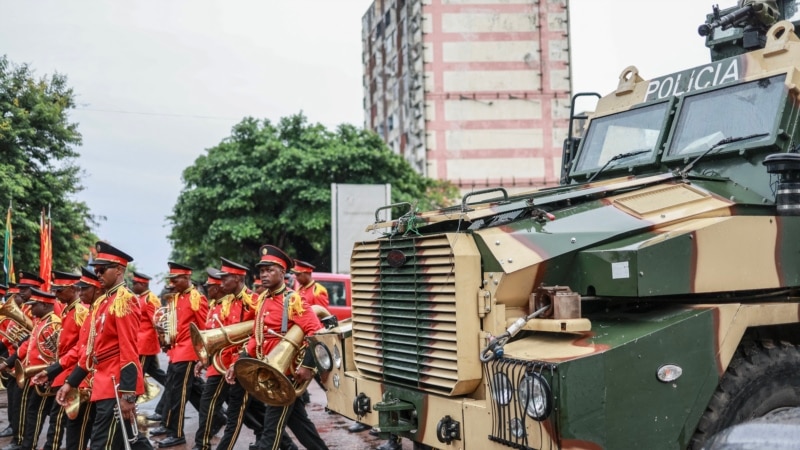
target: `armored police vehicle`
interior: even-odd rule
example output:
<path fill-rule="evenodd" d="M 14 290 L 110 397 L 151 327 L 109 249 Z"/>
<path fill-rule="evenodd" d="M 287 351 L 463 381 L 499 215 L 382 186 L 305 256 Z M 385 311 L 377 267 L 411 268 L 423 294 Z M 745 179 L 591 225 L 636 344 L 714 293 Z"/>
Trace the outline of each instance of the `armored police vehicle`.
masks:
<path fill-rule="evenodd" d="M 352 256 L 352 320 L 311 340 L 323 370 L 330 410 L 415 442 L 415 448 L 464 449 L 695 449 L 727 426 L 800 404 L 800 40 L 791 19 L 797 10 L 794 1 L 746 1 L 725 10 L 714 9 L 700 29 L 713 58 L 709 64 L 647 80 L 632 66 L 623 70 L 616 90 L 600 98 L 581 138 L 570 138 L 565 145 L 563 185 L 510 196 L 503 188 L 468 194 L 456 207 L 421 213 L 410 208 L 370 227 L 382 233 L 374 241 L 356 243 Z"/>

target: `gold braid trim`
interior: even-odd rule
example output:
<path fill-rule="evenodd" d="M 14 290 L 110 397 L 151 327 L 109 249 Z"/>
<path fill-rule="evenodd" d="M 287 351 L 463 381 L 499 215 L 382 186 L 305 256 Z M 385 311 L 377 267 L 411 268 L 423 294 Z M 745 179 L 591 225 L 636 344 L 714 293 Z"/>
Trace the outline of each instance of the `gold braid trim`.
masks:
<path fill-rule="evenodd" d="M 120 286 L 117 290 L 113 302 L 108 309 L 109 314 L 111 314 L 117 317 L 123 317 L 131 312 L 131 302 L 134 301 L 134 297 L 133 293 L 123 286 Z"/>
<path fill-rule="evenodd" d="M 74 308 L 75 308 L 75 313 L 74 317 L 76 324 L 80 327 L 82 327 L 89 313 L 89 309 L 85 306 L 81 304 L 77 304 Z"/>
<path fill-rule="evenodd" d="M 287 296 L 289 298 L 284 298 L 284 301 L 289 301 L 289 312 L 288 314 L 290 319 L 296 316 L 302 316 L 305 311 L 303 307 L 302 297 L 296 292 L 291 292 L 291 295 Z"/>
<path fill-rule="evenodd" d="M 198 311 L 200 306 L 200 304 L 202 297 L 198 290 L 193 287 L 190 290 L 190 304 L 193 311 Z"/>

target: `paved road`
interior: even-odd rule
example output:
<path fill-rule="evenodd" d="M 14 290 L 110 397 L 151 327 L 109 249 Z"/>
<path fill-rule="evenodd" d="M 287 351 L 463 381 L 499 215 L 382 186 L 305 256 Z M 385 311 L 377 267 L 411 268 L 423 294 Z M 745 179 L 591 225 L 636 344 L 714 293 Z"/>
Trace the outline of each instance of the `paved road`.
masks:
<path fill-rule="evenodd" d="M 337 449 L 346 450 L 364 450 L 373 449 L 384 442 L 378 438 L 371 436 L 366 432 L 354 434 L 348 432 L 347 428 L 352 422 L 344 417 L 326 412 L 324 408 L 326 401 L 325 395 L 315 383 L 311 383 L 309 390 L 311 397 L 311 403 L 308 407 L 308 412 L 311 419 L 316 425 L 321 435 L 331 450 Z M 171 447 L 176 450 L 190 450 L 194 444 L 194 436 L 199 423 L 197 411 L 189 404 L 186 409 L 187 413 L 185 425 L 187 432 L 187 445 Z M 254 434 L 250 429 L 243 427 L 235 449 L 240 450 L 248 450 L 249 444 L 255 442 Z M 6 397 L 3 392 L 0 396 L 0 429 L 4 429 L 8 424 L 6 405 Z M 145 416 L 151 413 L 157 403 L 157 399 L 139 406 L 140 415 Z M 406 439 L 403 444 L 403 450 L 410 450 L 414 446 Z M 10 442 L 10 438 L 0 438 L 0 447 L 5 446 Z M 40 439 L 39 446 L 43 445 L 46 434 L 46 427 Z M 222 433 L 220 432 L 213 442 L 215 445 Z M 151 424 L 153 426 L 157 426 L 156 422 Z M 295 438 L 295 442 L 299 444 Z"/>

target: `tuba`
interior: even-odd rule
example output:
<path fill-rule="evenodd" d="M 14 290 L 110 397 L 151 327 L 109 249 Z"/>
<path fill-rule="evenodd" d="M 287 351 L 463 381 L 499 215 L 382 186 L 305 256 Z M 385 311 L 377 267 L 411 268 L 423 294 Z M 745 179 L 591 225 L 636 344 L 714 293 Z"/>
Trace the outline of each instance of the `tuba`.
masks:
<path fill-rule="evenodd" d="M 153 324 L 156 331 L 160 345 L 164 349 L 169 349 L 175 344 L 177 337 L 177 318 L 174 301 L 176 294 L 167 294 L 167 306 L 162 306 L 155 311 L 153 318 Z"/>
<path fill-rule="evenodd" d="M 0 308 L 0 323 L 8 321 L 9 325 L 5 331 L 0 333 L 4 337 L 10 342 L 16 344 L 28 337 L 33 328 L 32 320 L 22 311 L 13 299 L 9 299 Z"/>
<path fill-rule="evenodd" d="M 226 372 L 227 368 L 220 359 L 222 351 L 226 348 L 232 346 L 236 346 L 244 344 L 252 333 L 254 320 L 247 321 L 218 328 L 202 331 L 197 328 L 196 324 L 190 323 L 190 333 L 193 346 L 200 360 L 205 367 L 211 364 L 222 374 Z"/>
<path fill-rule="evenodd" d="M 273 331 L 269 332 L 282 340 L 270 351 L 263 361 L 255 358 L 240 358 L 234 365 L 236 376 L 245 390 L 259 400 L 271 406 L 285 406 L 295 401 L 307 388 L 310 380 L 298 386 L 284 374 L 302 359 L 305 351 L 304 342 L 305 335 L 300 325 L 293 325 L 283 337 Z M 330 316 L 329 312 L 323 307 L 313 304 L 312 309 L 319 318 Z"/>

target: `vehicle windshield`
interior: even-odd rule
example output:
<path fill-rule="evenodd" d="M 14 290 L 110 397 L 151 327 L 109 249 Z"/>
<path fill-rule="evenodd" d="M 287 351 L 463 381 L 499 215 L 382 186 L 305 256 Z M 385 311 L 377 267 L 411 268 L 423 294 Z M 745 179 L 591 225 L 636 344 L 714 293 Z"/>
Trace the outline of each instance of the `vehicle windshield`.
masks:
<path fill-rule="evenodd" d="M 329 304 L 333 306 L 345 306 L 347 305 L 346 301 L 345 284 L 343 281 L 333 281 L 325 280 L 323 281 L 317 280 L 318 283 L 322 285 L 327 289 L 329 297 Z"/>
<path fill-rule="evenodd" d="M 785 88 L 783 83 L 784 75 L 780 75 L 688 97 L 684 99 L 668 154 L 672 156 L 696 153 L 705 151 L 723 139 L 738 136 L 765 134 L 760 140 L 768 139 L 774 130 Z"/>
<path fill-rule="evenodd" d="M 661 130 L 664 125 L 666 113 L 668 109 L 668 102 L 661 103 L 598 118 L 592 120 L 586 135 L 583 146 L 572 173 L 583 173 L 599 169 L 619 154 L 637 152 L 644 150 L 648 150 L 631 157 L 621 159 L 612 163 L 608 170 L 620 166 L 629 166 L 651 161 L 653 151 L 656 147 Z"/>

